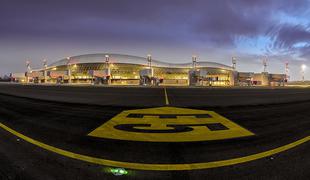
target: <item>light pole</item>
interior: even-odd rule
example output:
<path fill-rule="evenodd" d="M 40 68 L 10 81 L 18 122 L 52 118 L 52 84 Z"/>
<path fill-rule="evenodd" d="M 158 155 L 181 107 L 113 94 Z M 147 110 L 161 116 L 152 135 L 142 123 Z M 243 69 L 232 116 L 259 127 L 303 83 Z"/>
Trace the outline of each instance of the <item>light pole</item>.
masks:
<path fill-rule="evenodd" d="M 286 62 L 285 65 L 285 78 L 286 82 L 288 82 L 290 77 L 289 76 L 289 62 Z"/>
<path fill-rule="evenodd" d="M 46 70 L 47 67 L 47 60 L 45 59 L 43 59 L 43 65 Z"/>
<path fill-rule="evenodd" d="M 233 69 L 236 70 L 236 65 L 237 61 L 236 57 L 232 57 L 232 59 Z"/>
<path fill-rule="evenodd" d="M 67 57 L 66 60 L 67 58 L 67 64 L 68 72 L 69 80 L 68 78 L 68 83 L 71 84 L 71 57 Z"/>
<path fill-rule="evenodd" d="M 105 72 L 106 76 L 106 82 L 108 85 L 111 84 L 111 77 L 110 76 L 111 74 L 109 60 L 110 62 L 110 56 L 109 55 L 105 55 L 105 64 L 106 70 L 105 68 L 106 74 Z"/>
<path fill-rule="evenodd" d="M 108 68 L 109 60 L 109 55 L 105 55 L 105 62 L 106 68 Z"/>
<path fill-rule="evenodd" d="M 31 71 L 30 62 L 28 59 L 26 62 L 27 71 L 30 72 Z"/>
<path fill-rule="evenodd" d="M 263 59 L 264 72 L 266 72 L 267 68 L 267 58 Z"/>
<path fill-rule="evenodd" d="M 29 83 L 30 82 L 29 73 L 31 73 L 31 71 L 30 60 L 27 60 L 26 63 L 27 71 L 26 76 L 27 74 L 26 78 L 26 82 Z"/>
<path fill-rule="evenodd" d="M 152 58 L 151 54 L 148 54 L 147 57 L 148 65 L 149 70 L 150 68 L 151 79 L 154 75 L 152 67 Z"/>
<path fill-rule="evenodd" d="M 44 77 L 44 83 L 47 83 L 47 60 L 45 59 L 43 59 L 44 73 L 43 71 L 44 75 L 43 73 Z"/>
<path fill-rule="evenodd" d="M 197 56 L 196 55 L 192 55 L 192 65 L 194 69 L 196 69 L 197 63 Z"/>
<path fill-rule="evenodd" d="M 301 67 L 302 78 L 302 82 L 306 81 L 305 80 L 304 78 L 305 70 L 307 66 L 304 64 L 302 64 Z"/>
<path fill-rule="evenodd" d="M 148 66 L 151 70 L 152 64 L 152 58 L 151 54 L 148 54 L 147 56 Z"/>

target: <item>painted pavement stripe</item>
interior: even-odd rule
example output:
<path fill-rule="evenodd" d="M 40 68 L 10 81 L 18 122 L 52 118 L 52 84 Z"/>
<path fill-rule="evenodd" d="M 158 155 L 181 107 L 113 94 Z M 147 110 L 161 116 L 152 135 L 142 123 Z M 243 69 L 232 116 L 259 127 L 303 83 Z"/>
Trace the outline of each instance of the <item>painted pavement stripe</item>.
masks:
<path fill-rule="evenodd" d="M 165 104 L 168 106 L 169 105 L 169 101 L 167 92 L 166 87 L 164 87 L 165 99 Z"/>
<path fill-rule="evenodd" d="M 0 127 L 5 130 L 18 137 L 30 143 L 49 151 L 71 158 L 83 161 L 100 165 L 126 168 L 130 169 L 145 170 L 164 171 L 187 170 L 204 169 L 220 167 L 238 164 L 247 162 L 259 159 L 273 155 L 290 149 L 307 142 L 310 140 L 310 136 L 307 136 L 301 139 L 286 145 L 273 149 L 259 153 L 242 157 L 224 160 L 208 162 L 197 163 L 181 164 L 151 164 L 137 163 L 117 161 L 99 158 L 83 155 L 75 153 L 55 147 L 46 144 L 26 136 L 16 131 L 1 123 L 0 122 Z"/>

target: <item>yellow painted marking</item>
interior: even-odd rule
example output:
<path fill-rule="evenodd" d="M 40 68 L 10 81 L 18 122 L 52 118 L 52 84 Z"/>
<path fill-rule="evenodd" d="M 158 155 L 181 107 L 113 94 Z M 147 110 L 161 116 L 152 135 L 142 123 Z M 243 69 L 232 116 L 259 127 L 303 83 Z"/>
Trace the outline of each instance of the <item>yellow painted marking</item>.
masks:
<path fill-rule="evenodd" d="M 231 121 L 220 115 L 212 111 L 199 110 L 183 108 L 169 107 L 160 107 L 158 108 L 154 108 L 131 110 L 124 111 L 114 117 L 93 131 L 88 134 L 90 136 L 113 139 L 124 140 L 158 142 L 182 142 L 201 141 L 218 140 L 236 138 L 255 135 L 253 133 Z M 153 132 L 133 132 L 124 130 L 116 129 L 115 126 L 120 125 L 125 125 L 130 124 L 139 125 L 134 129 L 145 130 L 173 130 L 172 125 L 185 125 L 193 130 L 185 132 L 163 132 L 159 133 Z M 211 130 L 206 126 L 196 126 L 200 124 L 213 124 L 217 123 L 221 124 L 227 128 L 226 130 Z M 176 116 L 176 118 L 161 118 L 155 114 L 159 115 L 180 114 L 180 116 Z M 131 114 L 148 114 L 142 118 L 128 117 Z M 211 116 L 208 118 L 198 118 L 193 115 L 206 114 Z M 138 127 L 142 124 L 149 124 L 151 127 Z"/>
<path fill-rule="evenodd" d="M 263 152 L 247 156 L 236 158 L 224 160 L 208 162 L 197 163 L 181 164 L 154 164 L 136 163 L 117 161 L 98 158 L 79 154 L 57 148 L 38 141 L 24 135 L 16 131 L 1 123 L 0 122 L 0 127 L 5 130 L 22 139 L 30 143 L 49 151 L 56 153 L 60 155 L 79 160 L 100 165 L 115 167 L 119 167 L 133 169 L 142 170 L 165 171 L 187 170 L 204 169 L 214 168 L 238 164 L 247 162 L 259 159 L 277 154 L 290 149 L 307 142 L 310 140 L 310 136 L 306 136 L 306 137 L 299 140 L 283 146 Z"/>
<path fill-rule="evenodd" d="M 167 106 L 169 105 L 169 101 L 167 91 L 165 86 L 164 88 L 165 98 L 165 102 Z"/>

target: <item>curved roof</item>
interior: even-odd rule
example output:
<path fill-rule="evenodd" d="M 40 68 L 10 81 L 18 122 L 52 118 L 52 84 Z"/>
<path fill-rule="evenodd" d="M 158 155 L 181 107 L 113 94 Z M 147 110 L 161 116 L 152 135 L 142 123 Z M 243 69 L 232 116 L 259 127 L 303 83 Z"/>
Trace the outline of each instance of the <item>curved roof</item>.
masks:
<path fill-rule="evenodd" d="M 76 64 L 95 63 L 104 63 L 105 61 L 105 56 L 109 54 L 109 59 L 110 63 L 134 64 L 141 65 L 147 65 L 147 58 L 129 55 L 116 54 L 106 53 L 102 53 L 98 54 L 89 54 L 70 57 L 70 61 L 69 59 L 63 59 L 54 63 L 50 65 L 50 67 L 61 66 L 71 64 Z M 179 64 L 163 62 L 156 60 L 152 59 L 152 66 L 157 67 L 179 68 L 190 68 L 192 67 L 192 63 L 185 63 Z M 222 64 L 213 62 L 199 61 L 197 63 L 197 67 L 206 67 L 219 68 L 228 70 L 232 70 L 232 67 Z"/>

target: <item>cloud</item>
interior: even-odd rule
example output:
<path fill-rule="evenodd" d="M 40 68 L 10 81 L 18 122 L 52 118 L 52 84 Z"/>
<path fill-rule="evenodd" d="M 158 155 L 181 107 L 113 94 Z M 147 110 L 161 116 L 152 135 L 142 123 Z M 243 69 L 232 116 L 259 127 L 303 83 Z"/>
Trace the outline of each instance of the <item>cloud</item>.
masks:
<path fill-rule="evenodd" d="M 236 37 L 237 38 L 240 36 L 257 36 L 261 34 L 271 22 L 270 18 L 269 18 L 271 14 L 266 5 L 261 2 L 263 1 L 219 1 L 215 3 L 211 1 L 212 2 L 205 10 L 206 13 L 203 13 L 198 22 L 195 28 L 196 32 L 202 34 L 206 37 L 208 41 L 214 42 L 220 45 L 233 45 Z"/>
<path fill-rule="evenodd" d="M 292 3 L 291 1 L 277 0 L 271 2 L 266 0 L 237 0 L 233 1 L 227 0 L 217 1 L 213 0 L 209 1 L 199 0 L 194 1 L 180 0 L 172 0 L 168 1 L 162 0 L 151 1 L 139 0 L 124 1 L 122 0 L 93 0 L 87 3 L 83 0 L 53 1 L 30 0 L 26 1 L 10 0 L 2 0 L 0 4 L 0 37 L 12 38 L 16 37 L 45 38 L 68 40 L 76 39 L 98 41 L 112 41 L 116 38 L 131 42 L 135 40 L 153 42 L 169 41 L 176 42 L 180 40 L 191 42 L 203 43 L 207 46 L 215 46 L 233 47 L 235 44 L 235 39 L 241 36 L 248 37 L 256 37 L 265 33 L 267 29 L 275 23 L 274 12 L 280 9 L 287 14 L 295 14 L 296 11 L 305 8 L 308 1 L 300 1 Z"/>
<path fill-rule="evenodd" d="M 295 47 L 293 46 L 299 43 L 310 43 L 310 26 L 306 27 L 302 25 L 294 25 L 284 24 L 277 28 L 276 29 L 273 33 L 269 34 L 271 35 L 275 38 L 273 47 L 279 49 L 291 49 Z"/>
<path fill-rule="evenodd" d="M 298 59 L 304 59 L 309 58 L 309 26 L 310 6 L 309 0 L 292 1 L 288 0 L 207 0 L 155 0 L 94 0 L 90 1 L 80 0 L 26 0 L 0 0 L 0 45 L 5 46 L 14 42 L 28 43 L 32 45 L 41 44 L 46 44 L 46 47 L 62 42 L 68 47 L 64 51 L 81 47 L 89 49 L 99 49 L 103 47 L 128 47 L 127 52 L 134 47 L 134 52 L 145 51 L 145 49 L 164 49 L 168 51 L 172 49 L 178 54 L 172 57 L 187 57 L 189 51 L 210 55 L 208 58 L 227 59 L 228 55 L 235 51 L 249 61 L 254 62 L 261 56 L 268 55 L 275 60 L 283 58 Z M 44 52 L 44 46 L 40 46 L 37 51 Z M 64 47 L 55 45 L 55 48 Z M 29 45 L 30 49 L 35 48 Z"/>
<path fill-rule="evenodd" d="M 310 24 L 305 26 L 306 25 L 301 25 L 289 24 L 285 23 L 287 24 L 280 24 L 273 27 L 267 34 L 267 35 L 271 37 L 272 41 L 272 42 L 266 49 L 269 55 L 281 57 L 286 56 L 286 59 L 290 59 L 300 61 L 305 61 L 309 59 L 310 39 Z"/>

